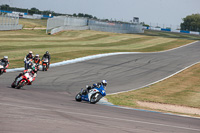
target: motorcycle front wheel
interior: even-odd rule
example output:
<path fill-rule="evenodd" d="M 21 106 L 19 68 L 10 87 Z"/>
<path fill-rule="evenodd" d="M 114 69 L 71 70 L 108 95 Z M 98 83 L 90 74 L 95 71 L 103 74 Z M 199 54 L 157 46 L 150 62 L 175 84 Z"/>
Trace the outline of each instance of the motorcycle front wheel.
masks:
<path fill-rule="evenodd" d="M 91 104 L 94 104 L 98 102 L 102 97 L 103 96 L 99 93 L 96 93 L 92 95 L 90 101 Z"/>
<path fill-rule="evenodd" d="M 0 69 L 0 75 L 4 74 L 3 73 L 3 69 Z"/>
<path fill-rule="evenodd" d="M 12 89 L 13 88 L 17 87 L 16 86 L 14 82 L 11 84 Z"/>
<path fill-rule="evenodd" d="M 24 86 L 26 82 L 24 81 L 20 81 L 17 86 L 17 87 L 15 88 L 20 89 Z"/>

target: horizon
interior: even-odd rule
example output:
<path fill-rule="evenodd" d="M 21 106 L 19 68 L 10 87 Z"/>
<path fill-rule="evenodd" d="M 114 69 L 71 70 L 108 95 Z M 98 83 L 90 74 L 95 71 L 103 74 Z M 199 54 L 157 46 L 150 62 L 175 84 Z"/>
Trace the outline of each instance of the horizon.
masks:
<path fill-rule="evenodd" d="M 72 14 L 70 15 L 81 13 L 90 15 L 95 16 L 100 19 L 118 20 L 119 21 L 130 22 L 130 20 L 133 20 L 133 17 L 139 17 L 140 21 L 145 23 L 145 24 L 163 27 L 178 27 L 183 22 L 182 19 L 189 15 L 200 13 L 200 9 L 198 5 L 200 5 L 200 0 L 167 0 L 169 1 L 161 0 L 122 0 L 124 1 L 118 0 L 108 0 L 110 1 L 103 0 L 99 1 L 91 0 L 56 0 L 58 1 L 50 0 L 37 0 L 33 1 L 29 0 L 23 1 L 25 0 L 1 0 L 0 5 L 7 4 L 11 7 L 26 8 L 30 9 L 34 7 L 42 11 L 47 10 L 53 11 L 57 13 L 68 14 Z"/>

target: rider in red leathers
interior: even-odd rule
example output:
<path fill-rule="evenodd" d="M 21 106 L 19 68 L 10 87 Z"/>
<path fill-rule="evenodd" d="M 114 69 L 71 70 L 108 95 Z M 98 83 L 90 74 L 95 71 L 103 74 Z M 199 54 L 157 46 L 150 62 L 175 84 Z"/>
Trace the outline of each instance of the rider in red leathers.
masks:
<path fill-rule="evenodd" d="M 34 80 L 35 82 L 35 79 L 37 75 L 37 67 L 33 65 L 31 68 L 32 69 L 29 69 L 25 70 L 18 75 L 15 79 L 15 83 L 17 79 L 18 78 L 23 75 L 27 73 L 29 73 L 33 76 L 31 76 L 32 78 L 31 82 L 29 79 L 27 85 L 31 85 Z"/>

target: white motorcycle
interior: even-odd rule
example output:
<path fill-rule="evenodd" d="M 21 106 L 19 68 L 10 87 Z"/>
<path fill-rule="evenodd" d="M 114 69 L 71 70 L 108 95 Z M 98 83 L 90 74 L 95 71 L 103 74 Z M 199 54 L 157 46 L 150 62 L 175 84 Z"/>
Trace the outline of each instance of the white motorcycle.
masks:
<path fill-rule="evenodd" d="M 0 74 L 1 76 L 4 72 L 5 67 L 4 69 L 4 67 L 5 63 L 0 61 Z"/>
<path fill-rule="evenodd" d="M 93 88 L 87 93 L 83 93 L 83 90 L 80 91 L 82 92 L 80 92 L 75 96 L 75 100 L 79 102 L 83 101 L 81 100 L 89 102 L 92 104 L 95 104 L 96 103 L 102 98 L 107 95 L 106 94 L 105 86 L 101 85 L 102 86 L 96 86 Z"/>
<path fill-rule="evenodd" d="M 24 64 L 25 70 L 26 70 L 30 68 L 31 68 L 32 64 L 32 59 L 28 58 L 24 58 Z"/>

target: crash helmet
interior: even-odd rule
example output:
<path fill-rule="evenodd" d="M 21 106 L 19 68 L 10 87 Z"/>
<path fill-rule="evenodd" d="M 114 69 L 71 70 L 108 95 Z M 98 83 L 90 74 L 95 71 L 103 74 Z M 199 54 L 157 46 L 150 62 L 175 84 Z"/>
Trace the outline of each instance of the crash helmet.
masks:
<path fill-rule="evenodd" d="M 97 87 L 97 86 L 96 82 L 94 85 L 93 83 L 93 87 Z"/>
<path fill-rule="evenodd" d="M 46 54 L 49 54 L 48 50 L 47 52 L 46 50 Z"/>
<path fill-rule="evenodd" d="M 106 80 L 102 80 L 102 82 L 101 82 L 103 86 L 107 86 L 107 81 Z"/>
<path fill-rule="evenodd" d="M 4 56 L 3 58 L 6 62 L 8 60 L 8 56 Z"/>
<path fill-rule="evenodd" d="M 33 54 L 33 52 L 31 51 L 29 51 L 29 54 Z"/>
<path fill-rule="evenodd" d="M 36 54 L 35 57 L 38 58 L 39 58 L 39 54 Z"/>

